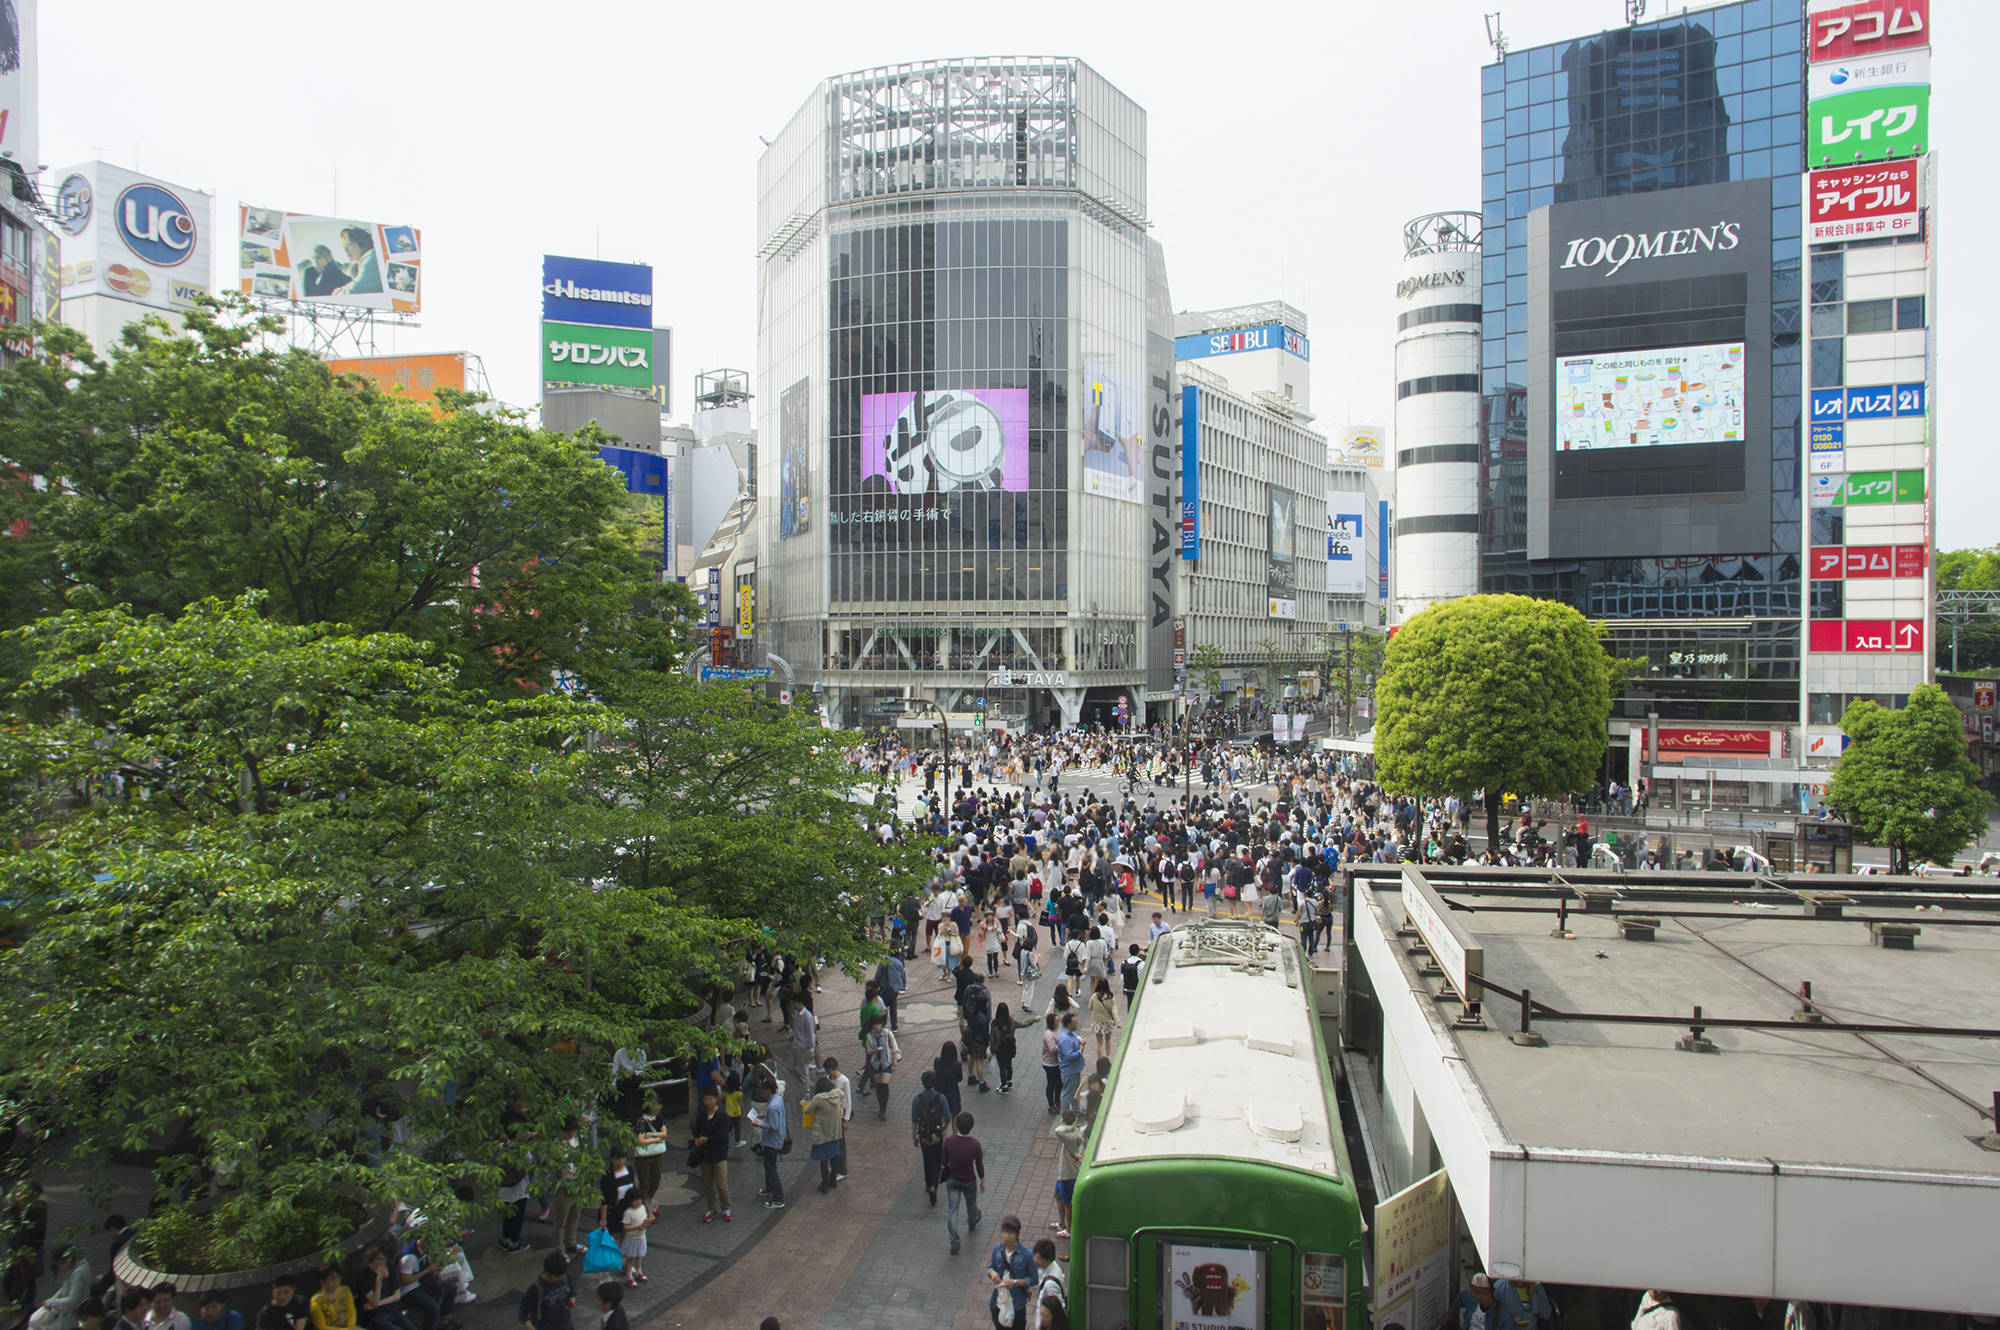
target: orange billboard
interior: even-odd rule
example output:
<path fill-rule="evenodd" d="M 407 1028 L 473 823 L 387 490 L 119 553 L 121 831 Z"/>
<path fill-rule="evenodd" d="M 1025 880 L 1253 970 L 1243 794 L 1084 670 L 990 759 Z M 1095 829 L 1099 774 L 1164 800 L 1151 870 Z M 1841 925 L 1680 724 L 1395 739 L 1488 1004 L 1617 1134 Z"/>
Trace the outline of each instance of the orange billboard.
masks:
<path fill-rule="evenodd" d="M 326 364 L 335 375 L 357 374 L 372 380 L 387 394 L 434 404 L 439 387 L 463 391 L 466 386 L 466 352 L 448 353 L 327 359 Z"/>

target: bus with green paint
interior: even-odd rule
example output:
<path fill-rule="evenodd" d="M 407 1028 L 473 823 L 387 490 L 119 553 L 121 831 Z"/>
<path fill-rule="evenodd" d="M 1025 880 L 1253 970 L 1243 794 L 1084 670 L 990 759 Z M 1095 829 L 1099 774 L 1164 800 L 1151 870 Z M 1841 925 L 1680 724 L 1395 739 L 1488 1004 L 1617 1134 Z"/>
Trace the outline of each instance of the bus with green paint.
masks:
<path fill-rule="evenodd" d="M 1269 925 L 1248 920 L 1207 919 L 1162 935 L 1154 942 L 1073 1191 L 1071 1321 L 1083 1330 L 1325 1330 L 1363 1327 L 1362 1218 L 1350 1171 L 1307 963 L 1299 944 Z"/>

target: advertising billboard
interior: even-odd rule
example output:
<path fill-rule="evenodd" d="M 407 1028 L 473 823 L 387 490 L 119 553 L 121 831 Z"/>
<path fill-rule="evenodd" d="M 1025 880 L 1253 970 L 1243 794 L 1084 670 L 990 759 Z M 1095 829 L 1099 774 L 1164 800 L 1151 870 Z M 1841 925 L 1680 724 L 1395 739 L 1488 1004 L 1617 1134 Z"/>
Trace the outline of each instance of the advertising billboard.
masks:
<path fill-rule="evenodd" d="M 544 382 L 644 389 L 652 388 L 654 336 L 650 328 L 599 327 L 544 321 L 543 326 L 543 360 L 542 375 Z"/>
<path fill-rule="evenodd" d="M 1022 492 L 1028 489 L 1029 453 L 1029 398 L 1027 389 L 945 389 L 914 393 L 870 394 L 861 398 L 861 480 L 882 479 L 891 494 L 905 496 L 945 493 L 962 489 Z"/>
<path fill-rule="evenodd" d="M 1713 345 L 1563 357 L 1558 362 L 1556 423 L 1558 452 L 1732 441 L 1744 438 L 1744 344 L 1722 343 Z"/>
<path fill-rule="evenodd" d="M 1290 329 L 1281 324 L 1269 324 L 1253 328 L 1178 337 L 1175 341 L 1175 354 L 1177 361 L 1268 350 L 1283 350 L 1304 360 L 1310 359 L 1309 339 L 1303 334 Z"/>
<path fill-rule="evenodd" d="M 1864 59 L 1892 51 L 1930 45 L 1929 0 L 1859 0 L 1853 4 L 1815 0 L 1809 18 L 1808 59 L 1815 63 Z"/>
<path fill-rule="evenodd" d="M 1384 464 L 1386 430 L 1374 425 L 1349 426 L 1341 431 L 1335 447 L 1335 462 L 1379 467 Z"/>
<path fill-rule="evenodd" d="M 542 273 L 542 317 L 546 322 L 650 329 L 653 325 L 653 270 L 650 265 L 544 255 Z"/>
<path fill-rule="evenodd" d="M 1083 477 L 1086 492 L 1134 503 L 1142 501 L 1144 434 L 1141 422 L 1141 403 L 1129 380 L 1105 365 L 1085 359 L 1082 366 L 1084 393 L 1083 434 Z"/>
<path fill-rule="evenodd" d="M 0 7 L 0 149 L 10 160 L 32 172 L 40 166 L 38 135 L 38 0 L 9 0 Z"/>
<path fill-rule="evenodd" d="M 1326 540 L 1327 590 L 1333 596 L 1360 596 L 1364 594 L 1366 579 L 1364 552 L 1364 511 L 1365 495 L 1359 491 L 1329 490 L 1327 497 L 1327 536 Z"/>
<path fill-rule="evenodd" d="M 411 313 L 421 310 L 421 233 L 412 226 L 290 212 L 246 205 L 239 207 L 239 290 L 256 299 L 295 301 Z"/>
<path fill-rule="evenodd" d="M 1182 449 L 1181 558 L 1186 561 L 1198 561 L 1200 554 L 1200 453 L 1199 386 L 1185 383 L 1182 387 Z"/>
<path fill-rule="evenodd" d="M 781 394 L 779 406 L 780 486 L 780 538 L 789 538 L 809 531 L 811 518 L 810 377 L 800 379 Z"/>
<path fill-rule="evenodd" d="M 1811 171 L 1806 194 L 1807 244 L 1833 243 L 1851 239 L 1915 235 L 1920 224 L 1921 204 L 1918 164 L 1914 159 Z"/>
<path fill-rule="evenodd" d="M 1815 99 L 1808 106 L 1808 164 L 1817 167 L 1863 163 L 1921 154 L 1929 145 L 1928 123 L 1930 92 L 1928 84 L 1878 86 Z"/>
<path fill-rule="evenodd" d="M 1925 47 L 1905 50 L 1886 55 L 1813 65 L 1808 69 L 1808 100 L 1815 101 L 1843 94 L 1880 88 L 1930 84 L 1930 50 Z"/>
<path fill-rule="evenodd" d="M 156 309 L 185 309 L 210 292 L 213 247 L 213 196 L 95 160 L 58 172 L 54 224 L 64 235 L 63 298 L 103 295 Z"/>
<path fill-rule="evenodd" d="M 438 388 L 464 391 L 466 384 L 466 352 L 435 354 L 378 356 L 327 359 L 328 369 L 336 375 L 357 374 L 372 380 L 387 394 L 425 403 L 435 402 Z"/>
<path fill-rule="evenodd" d="M 1296 493 L 1274 486 L 1268 491 L 1269 539 L 1267 564 L 1268 618 L 1296 619 L 1298 614 L 1296 551 Z"/>

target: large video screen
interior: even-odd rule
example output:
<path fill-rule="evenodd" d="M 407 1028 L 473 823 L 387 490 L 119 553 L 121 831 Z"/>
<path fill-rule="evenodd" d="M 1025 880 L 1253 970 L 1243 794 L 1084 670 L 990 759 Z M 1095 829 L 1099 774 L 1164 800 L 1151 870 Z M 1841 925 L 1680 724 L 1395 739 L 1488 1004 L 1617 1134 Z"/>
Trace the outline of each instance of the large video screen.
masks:
<path fill-rule="evenodd" d="M 290 213 L 281 210 L 244 205 L 240 208 L 239 285 L 242 293 L 254 298 L 330 304 L 413 313 L 421 309 L 421 234 L 415 227 L 344 218 Z"/>
<path fill-rule="evenodd" d="M 1560 358 L 1557 371 L 1556 444 L 1559 453 L 1739 441 L 1745 437 L 1745 390 L 1744 343 L 1736 342 Z"/>
<path fill-rule="evenodd" d="M 1029 395 L 1026 389 L 942 389 L 924 392 L 863 395 L 861 402 L 861 476 L 865 489 L 879 479 L 891 494 L 913 496 L 967 490 L 1026 492 L 1029 478 Z"/>

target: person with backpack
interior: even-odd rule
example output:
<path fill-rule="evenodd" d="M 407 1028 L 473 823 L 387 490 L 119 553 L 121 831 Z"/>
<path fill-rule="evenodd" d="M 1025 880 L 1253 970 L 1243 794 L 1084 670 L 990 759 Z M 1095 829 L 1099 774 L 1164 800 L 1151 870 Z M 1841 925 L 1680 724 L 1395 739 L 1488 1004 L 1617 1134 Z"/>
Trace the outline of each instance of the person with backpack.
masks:
<path fill-rule="evenodd" d="M 1128 945 L 1128 954 L 1120 963 L 1119 970 L 1122 989 L 1125 999 L 1128 1018 L 1139 989 L 1145 965 L 1145 960 L 1140 944 L 1135 942 Z"/>
<path fill-rule="evenodd" d="M 931 1206 L 935 1207 L 943 1168 L 942 1149 L 951 1115 L 948 1100 L 937 1089 L 934 1072 L 926 1071 L 921 1074 L 922 1091 L 914 1098 L 911 1109 L 912 1140 L 922 1153 L 925 1184 Z"/>
<path fill-rule="evenodd" d="M 547 1256 L 536 1282 L 522 1293 L 517 1310 L 517 1317 L 525 1330 L 573 1330 L 571 1310 L 576 1304 L 567 1274 L 569 1261 L 558 1251 Z"/>
<path fill-rule="evenodd" d="M 1023 909 L 1014 927 L 1015 955 L 1018 978 L 1025 984 L 1034 977 L 1037 966 L 1035 955 L 1040 939 L 1031 912 Z"/>

